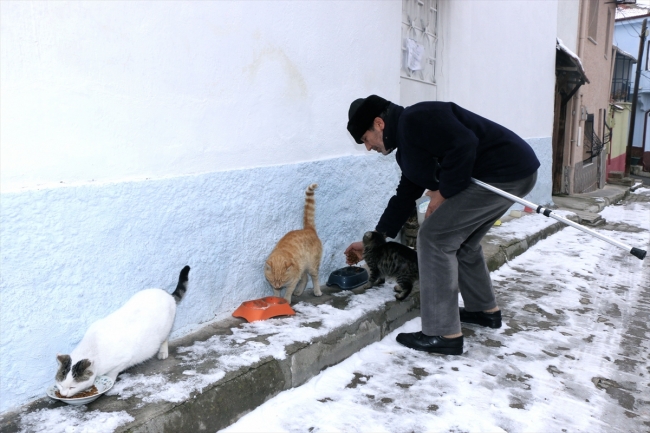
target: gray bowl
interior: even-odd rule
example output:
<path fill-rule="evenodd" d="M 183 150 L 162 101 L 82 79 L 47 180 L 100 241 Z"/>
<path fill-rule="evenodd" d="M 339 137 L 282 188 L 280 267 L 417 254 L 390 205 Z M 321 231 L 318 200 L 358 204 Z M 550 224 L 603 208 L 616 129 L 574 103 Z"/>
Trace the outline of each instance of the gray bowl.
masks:
<path fill-rule="evenodd" d="M 349 266 L 333 271 L 330 275 L 326 284 L 329 286 L 337 285 L 344 290 L 350 290 L 361 286 L 367 282 L 369 277 L 366 269 L 358 266 Z"/>

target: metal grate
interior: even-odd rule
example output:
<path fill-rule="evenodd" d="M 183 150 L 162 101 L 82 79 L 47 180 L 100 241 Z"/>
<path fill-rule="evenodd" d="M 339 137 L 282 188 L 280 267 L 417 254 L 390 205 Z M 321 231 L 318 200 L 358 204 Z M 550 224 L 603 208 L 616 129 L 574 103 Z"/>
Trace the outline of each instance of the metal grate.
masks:
<path fill-rule="evenodd" d="M 436 84 L 435 74 L 436 66 L 436 52 L 438 37 L 438 0 L 402 0 L 402 62 L 400 75 L 405 78 L 429 84 Z"/>
<path fill-rule="evenodd" d="M 593 130 L 592 130 L 590 134 L 585 134 L 584 139 L 584 151 L 585 155 L 589 155 L 583 160 L 583 164 L 591 163 L 593 158 L 599 155 L 602 151 L 604 147 L 604 144 Z"/>

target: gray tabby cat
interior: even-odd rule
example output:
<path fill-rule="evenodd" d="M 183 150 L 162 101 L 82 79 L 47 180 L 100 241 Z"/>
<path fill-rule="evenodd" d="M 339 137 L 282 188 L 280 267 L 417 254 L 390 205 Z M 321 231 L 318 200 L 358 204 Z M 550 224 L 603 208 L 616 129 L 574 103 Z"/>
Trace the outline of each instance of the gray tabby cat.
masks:
<path fill-rule="evenodd" d="M 397 300 L 404 300 L 411 292 L 414 284 L 419 280 L 418 263 L 417 255 L 416 251 L 406 246 L 396 242 L 386 242 L 385 235 L 374 231 L 364 233 L 363 240 L 364 249 L 362 255 L 370 270 L 369 283 L 369 287 L 383 284 L 386 278 L 392 277 L 397 279 L 397 284 L 394 289 L 396 293 L 395 296 Z"/>

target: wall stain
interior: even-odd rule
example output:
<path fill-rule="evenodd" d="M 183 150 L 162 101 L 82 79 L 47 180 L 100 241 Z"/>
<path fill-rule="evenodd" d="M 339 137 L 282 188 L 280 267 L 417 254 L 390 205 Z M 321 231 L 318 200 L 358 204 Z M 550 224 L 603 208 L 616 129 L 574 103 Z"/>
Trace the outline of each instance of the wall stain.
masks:
<path fill-rule="evenodd" d="M 254 81 L 264 63 L 278 62 L 281 66 L 288 79 L 289 85 L 285 92 L 287 96 L 293 99 L 305 99 L 308 94 L 307 85 L 304 77 L 297 66 L 281 48 L 277 47 L 267 46 L 259 52 L 251 63 L 243 68 L 245 74 L 253 81 Z"/>

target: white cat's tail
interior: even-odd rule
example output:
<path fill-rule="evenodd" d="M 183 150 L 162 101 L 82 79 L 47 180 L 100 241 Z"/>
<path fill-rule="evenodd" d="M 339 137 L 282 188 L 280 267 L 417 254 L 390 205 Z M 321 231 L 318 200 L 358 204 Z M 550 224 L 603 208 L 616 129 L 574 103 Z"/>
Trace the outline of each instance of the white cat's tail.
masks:
<path fill-rule="evenodd" d="M 187 289 L 189 270 L 190 272 L 190 266 L 185 266 L 180 272 L 178 284 L 175 291 L 172 294 L 172 298 L 173 296 L 175 300 L 178 304 L 182 299 Z"/>
<path fill-rule="evenodd" d="M 315 203 L 314 192 L 318 185 L 316 184 L 312 184 L 306 189 L 305 193 L 306 197 L 305 198 L 304 217 L 303 226 L 305 228 L 310 228 L 315 229 Z"/>

